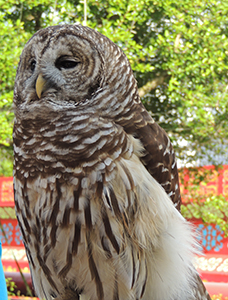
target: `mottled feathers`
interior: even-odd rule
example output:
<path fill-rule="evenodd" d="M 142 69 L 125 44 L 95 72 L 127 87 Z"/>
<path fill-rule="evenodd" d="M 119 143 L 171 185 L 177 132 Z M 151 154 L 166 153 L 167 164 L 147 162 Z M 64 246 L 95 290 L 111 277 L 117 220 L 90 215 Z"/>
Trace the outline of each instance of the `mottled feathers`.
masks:
<path fill-rule="evenodd" d="M 138 95 L 137 85 L 127 58 L 119 48 L 106 37 L 89 28 L 78 25 L 62 25 L 39 30 L 27 43 L 22 53 L 16 77 L 14 95 L 15 122 L 13 135 L 15 160 L 14 167 L 14 181 L 16 212 L 24 241 L 36 292 L 40 299 L 73 300 L 121 300 L 140 299 L 147 300 L 210 299 L 199 277 L 191 264 L 196 251 L 196 246 L 192 228 L 182 217 L 178 211 L 181 201 L 176 163 L 173 149 L 167 134 L 155 123 L 142 104 Z"/>

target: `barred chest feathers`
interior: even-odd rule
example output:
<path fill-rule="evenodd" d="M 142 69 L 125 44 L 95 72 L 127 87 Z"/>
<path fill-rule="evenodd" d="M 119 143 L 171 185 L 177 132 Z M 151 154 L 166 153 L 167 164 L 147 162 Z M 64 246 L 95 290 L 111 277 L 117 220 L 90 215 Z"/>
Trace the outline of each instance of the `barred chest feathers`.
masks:
<path fill-rule="evenodd" d="M 80 292 L 89 299 L 106 299 L 110 292 L 116 293 L 117 286 L 119 299 L 130 299 L 134 297 L 150 299 L 150 292 L 154 295 L 154 299 L 160 299 L 162 290 L 166 299 L 172 292 L 180 294 L 181 299 L 190 292 L 192 254 L 190 250 L 194 248 L 194 241 L 189 226 L 176 210 L 165 192 L 146 170 L 140 161 L 143 149 L 141 143 L 116 125 L 98 118 L 80 115 L 78 121 L 75 114 L 67 114 L 71 121 L 67 120 L 66 125 L 60 126 L 61 120 L 56 120 L 50 131 L 50 124 L 44 120 L 36 136 L 32 135 L 33 130 L 32 126 L 21 132 L 15 129 L 15 176 L 16 204 L 18 217 L 26 243 L 29 247 L 28 254 L 36 289 L 41 297 L 46 297 L 47 291 L 52 295 L 62 294 L 66 286 L 71 290 Z M 179 291 L 180 278 L 183 278 L 182 287 Z M 17 138 L 21 141 L 17 147 Z"/>

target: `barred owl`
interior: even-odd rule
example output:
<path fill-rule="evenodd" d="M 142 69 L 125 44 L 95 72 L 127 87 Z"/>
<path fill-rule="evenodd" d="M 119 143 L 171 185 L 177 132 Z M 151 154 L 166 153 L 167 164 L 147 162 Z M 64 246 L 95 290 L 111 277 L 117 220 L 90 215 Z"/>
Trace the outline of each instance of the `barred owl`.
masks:
<path fill-rule="evenodd" d="M 13 137 L 14 143 L 14 181 L 16 213 L 23 237 L 36 293 L 40 299 L 73 300 L 79 299 L 94 300 L 159 300 L 210 299 L 192 264 L 196 246 L 192 228 L 182 217 L 178 211 L 180 200 L 178 177 L 174 154 L 170 141 L 165 133 L 154 121 L 145 109 L 139 98 L 136 81 L 126 56 L 116 45 L 103 35 L 89 28 L 78 25 L 62 25 L 39 30 L 27 43 L 21 55 L 16 77 L 14 95 L 15 120 Z"/>

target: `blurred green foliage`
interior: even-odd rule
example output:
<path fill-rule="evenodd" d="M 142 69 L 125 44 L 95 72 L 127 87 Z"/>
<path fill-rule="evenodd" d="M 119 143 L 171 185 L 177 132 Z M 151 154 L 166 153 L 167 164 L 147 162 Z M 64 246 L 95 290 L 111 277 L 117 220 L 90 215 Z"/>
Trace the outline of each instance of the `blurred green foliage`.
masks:
<path fill-rule="evenodd" d="M 13 207 L 0 207 L 0 220 L 3 219 L 16 219 L 15 208 Z M 1 225 L 0 227 L 1 229 Z"/>
<path fill-rule="evenodd" d="M 219 225 L 221 229 L 226 237 L 228 236 L 228 199 L 226 191 L 226 175 L 227 169 L 224 170 L 222 166 L 212 167 L 207 168 L 203 167 L 183 169 L 179 171 L 182 193 L 182 200 L 183 204 L 181 208 L 182 215 L 187 219 L 199 219 L 206 223 L 215 224 Z M 222 191 L 224 195 L 220 194 Z M 223 182 L 221 186 L 221 181 Z"/>
<path fill-rule="evenodd" d="M 182 205 L 181 210 L 183 216 L 188 219 L 199 219 L 206 223 L 215 224 L 219 225 L 220 229 L 223 231 L 225 236 L 227 237 L 228 235 L 228 202 L 226 198 L 222 195 L 217 195 L 219 196 L 212 195 L 204 197 L 203 197 L 199 195 L 196 198 L 197 201 L 190 202 L 184 205 Z"/>
<path fill-rule="evenodd" d="M 12 281 L 12 278 L 6 278 L 6 282 L 7 288 L 8 296 L 21 296 L 19 291 L 17 292 L 14 291 L 18 288 L 17 287 L 14 281 Z"/>

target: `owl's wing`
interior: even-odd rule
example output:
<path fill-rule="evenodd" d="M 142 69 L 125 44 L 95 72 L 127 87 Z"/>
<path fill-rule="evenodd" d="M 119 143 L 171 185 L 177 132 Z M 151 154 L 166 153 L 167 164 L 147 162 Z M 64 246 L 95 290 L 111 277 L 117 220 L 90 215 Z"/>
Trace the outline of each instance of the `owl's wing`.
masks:
<path fill-rule="evenodd" d="M 167 134 L 153 119 L 149 114 L 139 99 L 137 102 L 124 116 L 123 112 L 122 117 L 116 121 L 123 127 L 126 132 L 131 134 L 140 140 L 144 148 L 144 154 L 141 159 L 150 174 L 159 182 L 173 202 L 176 208 L 180 211 L 181 202 L 181 198 L 178 173 L 175 155 L 173 147 Z"/>

